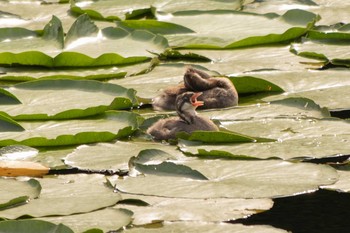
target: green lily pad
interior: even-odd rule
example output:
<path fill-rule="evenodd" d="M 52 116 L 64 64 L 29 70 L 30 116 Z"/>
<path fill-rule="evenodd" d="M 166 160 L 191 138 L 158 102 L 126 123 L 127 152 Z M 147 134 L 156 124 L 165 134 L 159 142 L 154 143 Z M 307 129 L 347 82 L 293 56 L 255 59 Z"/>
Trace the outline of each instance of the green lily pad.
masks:
<path fill-rule="evenodd" d="M 194 143 L 190 141 L 180 141 L 179 147 L 182 152 L 188 155 L 209 158 L 219 158 L 242 159 L 260 159 L 281 158 L 286 160 L 291 159 L 320 158 L 338 156 L 350 153 L 350 149 L 347 146 L 350 140 L 350 135 L 338 135 L 336 136 L 331 136 L 311 137 L 272 142 L 233 144 L 210 145 L 206 144 Z"/>
<path fill-rule="evenodd" d="M 235 10 L 240 10 L 243 4 L 242 1 L 238 0 L 226 1 L 220 1 L 204 0 L 202 1 L 190 0 L 185 2 L 175 1 L 156 1 L 160 3 L 157 3 L 153 5 L 155 6 L 157 11 L 161 13 L 177 13 L 185 11 L 194 11 L 199 10 L 203 11 L 220 10 L 228 10 L 226 9 Z"/>
<path fill-rule="evenodd" d="M 128 88 L 132 88 L 137 90 L 138 96 L 145 98 L 152 98 L 159 94 L 162 89 L 172 86 L 175 86 L 182 82 L 183 82 L 183 76 L 188 65 L 181 63 L 170 63 L 168 64 L 162 64 L 155 67 L 151 72 L 144 74 L 126 78 L 127 79 L 112 80 L 109 82 L 118 84 Z M 248 78 L 229 78 L 234 83 L 239 94 L 244 94 L 269 93 L 282 92 L 283 90 L 279 87 L 268 81 L 257 78 L 250 77 Z M 214 76 L 218 76 L 218 74 L 209 70 L 207 70 L 202 66 L 195 65 L 192 67 L 198 68 L 209 74 Z M 148 88 L 144 88 L 144 84 L 148 84 Z"/>
<path fill-rule="evenodd" d="M 279 86 L 288 94 L 297 93 L 301 93 L 309 91 L 322 90 L 329 88 L 333 88 L 345 86 L 350 86 L 350 79 L 348 73 L 348 69 L 330 69 L 328 70 L 303 70 L 289 71 L 267 70 L 263 71 L 249 72 L 250 76 L 262 79 L 273 83 Z M 317 102 L 317 99 L 312 99 L 316 102 Z M 338 98 L 344 98 L 342 96 Z"/>
<path fill-rule="evenodd" d="M 178 24 L 186 27 L 196 32 L 196 34 L 189 35 L 185 34 L 177 35 L 167 35 L 166 37 L 169 41 L 170 45 L 185 48 L 194 48 L 207 49 L 214 48 L 218 49 L 223 48 L 228 49 L 244 47 L 266 44 L 276 44 L 290 41 L 299 37 L 307 32 L 307 25 L 317 20 L 317 16 L 310 12 L 299 10 L 290 10 L 282 16 L 270 15 L 263 15 L 233 11 L 205 11 L 207 12 L 193 11 L 180 12 L 169 18 L 170 19 L 158 17 L 159 20 Z M 290 20 L 290 14 L 297 12 L 301 21 L 295 22 Z M 207 22 L 203 25 L 201 22 Z"/>
<path fill-rule="evenodd" d="M 310 36 L 311 40 L 305 42 L 301 44 L 293 44 L 291 50 L 293 52 L 298 55 L 303 57 L 310 58 L 322 61 L 326 64 L 329 63 L 333 65 L 350 67 L 350 55 L 343 51 L 348 47 L 350 40 L 350 33 L 329 33 L 313 32 Z"/>
<path fill-rule="evenodd" d="M 6 187 L 7 188 L 0 191 L 0 210 L 3 211 L 7 209 L 15 207 L 19 205 L 24 205 L 33 199 L 37 198 L 40 194 L 41 190 L 41 186 L 39 182 L 33 179 L 26 181 L 20 181 L 10 178 L 0 178 L 0 183 L 2 187 Z"/>
<path fill-rule="evenodd" d="M 236 232 L 243 233 L 258 232 L 281 233 L 286 233 L 287 231 L 280 229 L 275 228 L 271 226 L 258 225 L 252 226 L 247 226 L 239 224 L 216 223 L 196 222 L 166 222 L 161 225 L 161 227 L 155 228 L 139 227 L 135 227 L 122 231 L 126 233 L 141 232 L 149 233 L 148 232 L 156 233 L 167 232 L 184 232 L 189 231 L 194 233 L 207 232 L 209 231 L 214 233 L 227 232 Z"/>
<path fill-rule="evenodd" d="M 21 132 L 11 131 L 3 132 L 0 137 L 0 145 L 3 146 L 15 144 L 21 144 L 31 146 L 55 146 L 70 145 L 108 141 L 129 136 L 137 129 L 142 120 L 139 115 L 129 112 L 108 111 L 103 115 L 93 119 L 87 119 L 64 121 L 46 121 L 24 122 L 20 122 L 21 126 L 26 130 Z"/>
<path fill-rule="evenodd" d="M 0 113 L 0 122 L 1 122 L 0 126 L 0 130 L 3 131 L 11 131 L 15 132 L 15 131 L 19 132 L 24 131 L 24 128 L 19 124 L 11 118 L 8 116 L 4 114 Z"/>
<path fill-rule="evenodd" d="M 127 30 L 133 29 L 132 30 L 138 29 L 136 30 L 146 30 L 156 34 L 160 34 L 164 35 L 169 34 L 186 33 L 190 33 L 195 32 L 187 28 L 180 25 L 165 22 L 161 22 L 156 20 L 126 20 L 122 21 L 116 22 L 117 26 Z"/>
<path fill-rule="evenodd" d="M 109 67 L 77 69 L 66 69 L 56 70 L 40 68 L 29 67 L 5 67 L 1 70 L 5 73 L 0 76 L 0 80 L 5 81 L 17 82 L 32 81 L 38 79 L 55 79 L 90 80 L 102 80 L 117 79 L 139 73 L 148 68 L 149 64 L 147 63 L 142 63 L 140 64 L 135 64 L 126 66 L 118 67 Z"/>
<path fill-rule="evenodd" d="M 339 175 L 339 180 L 334 184 L 322 187 L 323 189 L 334 190 L 340 192 L 350 192 L 350 186 L 348 181 L 349 181 L 350 174 L 349 169 L 349 165 L 346 166 L 346 167 L 341 170 L 337 170 L 337 171 Z"/>
<path fill-rule="evenodd" d="M 119 204 L 116 206 L 130 209 L 134 213 L 133 218 L 133 225 L 143 225 L 158 221 L 191 221 L 214 222 L 218 222 L 248 217 L 258 212 L 267 210 L 271 208 L 273 204 L 272 199 L 235 199 L 227 198 L 199 199 L 171 198 L 139 195 L 123 195 L 123 199 L 139 199 L 150 204 L 147 206 L 140 206 L 128 204 Z"/>
<path fill-rule="evenodd" d="M 40 80 L 18 84 L 10 87 L 4 90 L 9 92 L 19 100 L 21 101 L 21 104 L 11 105 L 0 105 L 0 110 L 12 116 L 14 119 L 21 120 L 36 119 L 34 120 L 49 119 L 66 119 L 83 117 L 100 114 L 107 110 L 116 109 L 126 109 L 131 107 L 137 103 L 134 91 L 117 85 L 94 81 L 59 79 L 57 80 Z M 56 108 L 51 108 L 54 102 Z"/>
<path fill-rule="evenodd" d="M 224 121 L 231 120 L 248 120 L 254 118 L 256 119 L 261 118 L 278 118 L 282 117 L 299 118 L 303 118 L 307 117 L 314 118 L 321 118 L 330 117 L 330 114 L 328 110 L 324 108 L 322 108 L 313 101 L 309 99 L 303 98 L 287 98 L 280 100 L 272 101 L 269 103 L 261 103 L 253 105 L 248 105 L 231 108 L 228 108 L 220 110 L 201 111 L 200 114 L 205 116 L 214 120 Z"/>
<path fill-rule="evenodd" d="M 77 1 L 71 5 L 71 11 L 77 14 L 87 14 L 91 17 L 100 20 L 105 20 L 110 21 L 141 17 L 150 13 L 151 13 L 151 5 L 157 1 L 151 0 L 138 0 L 131 2 L 126 0 L 118 1 L 117 3 L 113 1 L 103 0 L 105 1 L 97 1 L 89 3 L 82 1 Z"/>
<path fill-rule="evenodd" d="M 275 142 L 252 143 L 246 144 L 236 144 L 208 145 L 183 141 L 180 144 L 181 151 L 188 154 L 215 158 L 218 157 L 229 157 L 234 158 L 244 156 L 255 158 L 265 159 L 275 157 L 286 159 L 296 158 L 300 157 L 319 158 L 344 154 L 349 154 L 350 150 L 348 146 L 346 146 L 349 141 L 349 137 L 348 133 L 350 125 L 348 121 L 341 120 L 334 118 L 325 119 L 305 118 L 259 118 L 246 121 L 229 121 L 223 122 L 224 126 L 234 131 L 256 136 L 279 139 Z"/>
<path fill-rule="evenodd" d="M 166 176 L 149 175 L 134 177 L 127 177 L 122 180 L 116 180 L 116 188 L 122 192 L 130 194 L 136 194 L 153 195 L 165 197 L 198 198 L 267 198 L 281 196 L 292 195 L 303 192 L 309 192 L 315 190 L 321 185 L 326 185 L 336 183 L 338 176 L 336 170 L 327 165 L 319 165 L 304 163 L 292 163 L 278 160 L 256 161 L 216 160 L 193 160 L 183 163 L 183 164 L 197 170 L 210 179 L 206 181 L 200 180 L 191 180 L 186 178 Z"/>
<path fill-rule="evenodd" d="M 0 216 L 9 219 L 15 219 L 22 216 L 27 215 L 34 217 L 38 217 L 58 215 L 69 215 L 89 212 L 110 206 L 115 205 L 121 198 L 120 194 L 114 193 L 112 189 L 104 185 L 105 177 L 101 175 L 93 175 L 80 174 L 76 175 L 67 175 L 48 178 L 38 179 L 42 187 L 42 190 L 39 198 L 33 200 L 26 205 L 24 205 L 2 211 L 1 211 Z"/>
<path fill-rule="evenodd" d="M 67 216 L 51 217 L 45 217 L 38 219 L 43 220 L 58 224 L 63 224 L 71 228 L 75 232 L 85 232 L 89 230 L 95 229 L 97 232 L 97 229 L 103 232 L 107 232 L 113 230 L 118 230 L 128 225 L 132 220 L 133 213 L 126 209 L 109 208 L 105 208 L 105 209 L 94 211 L 87 213 L 71 215 Z"/>
<path fill-rule="evenodd" d="M 192 141 L 199 141 L 207 143 L 235 143 L 252 142 L 256 141 L 256 139 L 251 137 L 240 134 L 238 134 L 233 132 L 217 131 L 219 132 L 201 131 L 195 131 L 190 134 L 182 132 L 178 133 L 176 136 L 181 139 L 184 139 Z"/>
<path fill-rule="evenodd" d="M 290 46 L 279 45 L 281 46 L 274 45 L 276 46 L 251 47 L 239 49 L 235 49 L 234 51 L 228 50 L 208 50 L 203 49 L 194 51 L 197 54 L 211 59 L 211 63 L 201 63 L 199 64 L 209 70 L 211 70 L 226 76 L 236 76 L 239 74 L 244 76 L 250 75 L 248 72 L 256 71 L 287 70 L 299 70 L 304 71 L 308 66 L 303 63 L 308 62 L 316 62 L 313 59 L 297 56 L 290 52 Z M 194 50 L 178 50 L 185 54 Z"/>
<path fill-rule="evenodd" d="M 17 220 L 1 221 L 0 224 L 0 231 L 8 233 L 28 232 L 29 233 L 45 233 L 49 232 L 56 233 L 71 233 L 75 232 L 68 227 L 62 224 L 57 224 L 59 225 L 53 224 L 53 223 L 40 220 L 28 219 L 30 220 Z"/>
<path fill-rule="evenodd" d="M 56 39 L 52 38 L 53 33 L 49 34 L 49 41 L 45 36 L 45 32 L 43 37 L 38 36 L 30 39 L 24 37 L 9 41 L 0 49 L 0 64 L 9 65 L 19 64 L 22 65 L 31 65 L 51 67 L 73 67 L 98 66 L 128 64 L 143 62 L 148 60 L 153 56 L 149 51 L 159 53 L 168 47 L 167 40 L 163 37 L 147 31 L 137 30 L 130 32 L 124 30 L 120 28 L 107 27 L 99 31 L 95 24 L 86 15 L 82 15 L 76 21 L 69 30 L 65 39 L 64 50 L 58 42 L 61 37 L 58 33 Z"/>
<path fill-rule="evenodd" d="M 186 159 L 186 157 L 173 146 L 158 143 L 148 142 L 134 142 L 130 141 L 126 142 L 121 141 L 117 141 L 114 143 L 101 143 L 93 145 L 83 145 L 78 147 L 64 159 L 65 164 L 74 167 L 85 170 L 93 170 L 97 171 L 104 170 L 110 170 L 114 171 L 123 170 L 129 170 L 128 164 L 131 157 L 138 155 L 140 151 L 146 148 L 151 148 L 161 150 L 179 159 Z"/>
<path fill-rule="evenodd" d="M 135 169 L 142 173 L 147 174 L 152 174 L 168 176 L 181 177 L 185 177 L 191 179 L 204 180 L 208 180 L 205 176 L 198 171 L 194 170 L 187 166 L 179 164 L 176 164 L 172 161 L 166 161 L 171 159 L 172 156 L 169 154 L 160 150 L 152 149 L 146 149 L 141 151 L 137 156 L 132 158 L 129 163 L 129 166 L 135 167 Z"/>

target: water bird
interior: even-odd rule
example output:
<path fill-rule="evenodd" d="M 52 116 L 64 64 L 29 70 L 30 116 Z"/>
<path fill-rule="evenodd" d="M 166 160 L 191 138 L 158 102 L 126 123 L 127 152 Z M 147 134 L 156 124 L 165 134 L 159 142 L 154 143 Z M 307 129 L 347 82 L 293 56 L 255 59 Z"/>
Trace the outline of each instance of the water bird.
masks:
<path fill-rule="evenodd" d="M 239 97 L 235 87 L 229 79 L 225 78 L 215 78 L 204 72 L 194 68 L 188 67 L 184 75 L 184 82 L 176 86 L 172 86 L 164 89 L 162 93 L 155 97 L 152 102 L 153 108 L 160 111 L 167 110 L 175 110 L 176 106 L 175 101 L 177 96 L 185 92 L 191 91 L 192 92 L 200 92 L 204 93 L 199 97 L 200 102 L 205 99 L 205 105 L 199 107 L 203 109 L 222 108 L 229 107 L 238 105 L 238 101 Z"/>
<path fill-rule="evenodd" d="M 162 140 L 175 139 L 178 132 L 185 132 L 189 133 L 200 130 L 203 131 L 219 131 L 218 127 L 209 119 L 198 115 L 196 111 L 196 107 L 203 106 L 205 102 L 196 99 L 204 94 L 201 92 L 184 92 L 177 96 L 175 102 L 175 108 L 178 116 L 162 119 L 153 124 L 147 131 L 148 134 L 152 135 L 154 139 L 158 140 Z"/>

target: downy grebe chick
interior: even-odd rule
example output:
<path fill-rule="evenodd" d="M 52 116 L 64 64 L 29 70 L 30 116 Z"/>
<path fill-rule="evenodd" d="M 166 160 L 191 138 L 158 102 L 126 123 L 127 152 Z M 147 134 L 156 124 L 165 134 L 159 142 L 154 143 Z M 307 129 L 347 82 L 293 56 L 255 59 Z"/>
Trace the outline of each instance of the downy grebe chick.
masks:
<path fill-rule="evenodd" d="M 175 101 L 177 96 L 187 91 L 198 92 L 204 93 L 199 97 L 199 101 L 205 99 L 205 105 L 200 108 L 207 108 L 205 109 L 214 108 L 222 108 L 234 106 L 238 105 L 238 94 L 234 86 L 230 80 L 226 78 L 214 78 L 202 71 L 189 67 L 186 71 L 184 78 L 184 83 L 177 86 L 171 87 L 166 88 L 162 93 L 153 99 L 153 106 L 155 110 L 175 110 Z"/>
<path fill-rule="evenodd" d="M 205 105 L 203 101 L 198 101 L 197 98 L 203 94 L 201 92 L 197 93 L 191 92 L 186 92 L 177 96 L 175 103 L 175 106 L 178 116 L 160 120 L 153 124 L 147 131 L 147 133 L 153 136 L 157 140 L 162 140 L 175 139 L 178 132 L 185 132 L 190 133 L 194 131 L 200 130 L 205 131 L 219 131 L 218 127 L 209 119 L 196 114 L 196 107 Z"/>

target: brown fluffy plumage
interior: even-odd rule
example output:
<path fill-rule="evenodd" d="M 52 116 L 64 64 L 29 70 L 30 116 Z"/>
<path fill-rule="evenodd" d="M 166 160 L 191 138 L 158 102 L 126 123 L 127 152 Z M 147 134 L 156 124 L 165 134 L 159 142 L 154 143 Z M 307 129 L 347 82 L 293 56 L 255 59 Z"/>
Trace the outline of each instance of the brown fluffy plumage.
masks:
<path fill-rule="evenodd" d="M 205 105 L 200 108 L 223 108 L 238 105 L 238 94 L 234 86 L 231 81 L 225 78 L 214 78 L 204 72 L 190 67 L 187 70 L 184 76 L 184 83 L 177 86 L 167 88 L 159 95 L 153 99 L 153 105 L 154 109 L 159 110 L 174 110 L 176 97 L 181 94 L 188 91 L 196 92 L 200 92 L 204 93 L 199 97 L 199 100 L 205 100 Z"/>
<path fill-rule="evenodd" d="M 148 129 L 147 133 L 153 136 L 157 140 L 163 140 L 174 139 L 178 132 L 185 132 L 190 133 L 194 131 L 200 130 L 209 131 L 218 131 L 218 127 L 209 119 L 201 116 L 198 116 L 195 110 L 197 106 L 203 105 L 203 101 L 197 101 L 197 97 L 199 97 L 202 93 L 185 92 L 179 95 L 176 99 L 176 110 L 179 116 L 159 120 Z"/>

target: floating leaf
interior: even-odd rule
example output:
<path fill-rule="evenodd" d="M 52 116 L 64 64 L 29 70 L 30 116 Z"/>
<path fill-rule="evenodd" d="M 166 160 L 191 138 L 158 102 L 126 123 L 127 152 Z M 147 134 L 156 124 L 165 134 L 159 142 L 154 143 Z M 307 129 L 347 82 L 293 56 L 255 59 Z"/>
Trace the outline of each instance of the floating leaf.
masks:
<path fill-rule="evenodd" d="M 27 202 L 32 200 L 32 199 L 36 198 L 40 195 L 41 187 L 40 183 L 33 179 L 26 181 L 20 181 L 10 178 L 0 178 L 0 183 L 2 187 L 6 187 L 6 189 L 0 190 L 0 210 L 3 211 L 6 209 L 18 206 L 27 204 Z"/>
<path fill-rule="evenodd" d="M 132 221 L 132 217 L 133 213 L 126 209 L 109 208 L 105 208 L 105 209 L 94 211 L 88 213 L 71 215 L 67 216 L 49 217 L 40 218 L 38 219 L 43 220 L 58 224 L 63 224 L 71 228 L 75 232 L 90 232 L 89 229 L 93 232 L 99 232 L 97 231 L 106 232 L 113 230 L 117 230 L 128 225 Z"/>
<path fill-rule="evenodd" d="M 230 108 L 219 110 L 204 111 L 199 113 L 212 119 L 223 121 L 232 120 L 248 120 L 252 118 L 258 119 L 259 118 L 278 118 L 282 117 L 297 118 L 303 118 L 307 117 L 314 118 L 319 118 L 330 117 L 330 112 L 326 109 L 322 108 L 312 100 L 305 98 L 284 98 L 280 100 L 272 101 L 269 103 L 261 103 L 253 105 L 249 105 Z"/>
<path fill-rule="evenodd" d="M 176 164 L 172 161 L 166 161 L 172 158 L 171 155 L 163 151 L 155 149 L 146 149 L 141 151 L 137 156 L 132 158 L 129 163 L 136 168 L 135 169 L 142 173 L 147 174 L 151 174 L 165 176 L 184 177 L 192 179 L 201 180 L 208 180 L 205 176 L 199 172 L 190 168 L 190 167 L 180 164 Z"/>
<path fill-rule="evenodd" d="M 9 65 L 32 65 L 50 67 L 75 67 L 116 65 L 138 63 L 149 60 L 152 56 L 150 52 L 161 53 L 168 45 L 167 40 L 163 37 L 147 31 L 137 30 L 130 33 L 124 30 L 110 27 L 101 30 L 97 33 L 97 28 L 86 15 L 82 15 L 77 19 L 75 24 L 71 28 L 66 37 L 65 49 L 63 50 L 57 42 L 61 38 L 58 33 L 55 41 L 49 35 L 50 40 L 44 39 L 48 37 L 36 37 L 31 39 L 23 38 L 7 42 L 0 50 L 0 64 Z M 123 31 L 123 35 L 116 38 L 109 35 L 114 31 L 118 32 Z M 50 22 L 46 28 L 47 32 L 52 23 Z"/>
<path fill-rule="evenodd" d="M 317 19 L 316 15 L 306 11 L 296 10 L 289 11 L 298 11 L 299 18 L 306 19 L 302 21 L 303 27 L 299 27 L 301 22 L 296 23 L 284 20 L 288 16 L 272 17 L 269 15 L 263 15 L 233 11 L 207 11 L 203 12 L 197 11 L 189 11 L 177 13 L 172 17 L 168 19 L 164 17 L 164 21 L 182 25 L 196 32 L 196 34 L 188 35 L 170 35 L 166 36 L 169 41 L 170 45 L 182 48 L 219 49 L 229 49 L 266 44 L 275 44 L 288 42 L 297 38 L 305 34 L 308 30 L 308 24 L 313 22 Z M 314 15 L 314 18 L 310 18 L 309 15 Z M 302 17 L 306 14 L 308 17 Z M 201 22 L 207 22 L 203 25 Z"/>
<path fill-rule="evenodd" d="M 55 233 L 74 233 L 71 229 L 66 226 L 62 224 L 57 224 L 59 225 L 53 224 L 53 223 L 40 220 L 29 219 L 27 220 L 17 220 L 1 221 L 0 224 L 0 231 L 8 233 L 16 233 L 20 232 L 35 233 L 48 233 L 46 232 Z"/>
<path fill-rule="evenodd" d="M 0 110 L 10 115 L 15 119 L 21 120 L 36 119 L 34 120 L 45 119 L 64 119 L 84 117 L 99 114 L 111 109 L 124 109 L 129 108 L 137 103 L 134 91 L 117 85 L 93 81 L 58 79 L 56 80 L 40 80 L 18 84 L 10 87 L 6 90 L 21 101 L 21 105 L 0 105 Z M 56 105 L 52 109 L 52 103 Z"/>
<path fill-rule="evenodd" d="M 105 114 L 94 119 L 87 119 L 64 121 L 45 121 L 25 122 L 21 122 L 21 124 L 26 131 L 14 132 L 9 131 L 3 132 L 0 136 L 0 145 L 3 146 L 15 144 L 22 144 L 30 146 L 57 146 L 99 142 L 108 141 L 119 138 L 127 137 L 135 131 L 142 120 L 139 115 L 129 112 L 122 112 L 110 111 L 105 113 Z"/>
<path fill-rule="evenodd" d="M 292 163 L 278 160 L 258 161 L 217 160 L 216 160 L 192 160 L 184 163 L 185 165 L 197 170 L 210 179 L 206 181 L 200 180 L 194 180 L 178 177 L 148 175 L 135 177 L 127 177 L 122 180 L 116 180 L 116 188 L 121 191 L 131 194 L 136 194 L 153 195 L 167 197 L 198 198 L 261 198 L 291 195 L 303 192 L 309 192 L 316 189 L 321 185 L 333 184 L 338 178 L 337 172 L 332 168 L 326 165 L 319 165 L 304 163 Z"/>
<path fill-rule="evenodd" d="M 258 232 L 281 233 L 286 233 L 286 230 L 279 229 L 269 226 L 257 225 L 247 226 L 239 224 L 216 223 L 194 222 L 165 222 L 158 228 L 136 227 L 129 229 L 125 230 L 126 233 L 140 232 L 144 232 L 146 233 L 150 232 L 154 233 L 169 232 L 184 232 L 188 231 L 195 232 L 204 232 L 208 231 L 213 232 L 236 232 L 243 233 Z"/>
<path fill-rule="evenodd" d="M 76 148 L 72 153 L 68 154 L 64 161 L 67 165 L 81 169 L 88 170 L 110 170 L 114 171 L 123 170 L 128 170 L 128 165 L 129 159 L 133 156 L 137 156 L 141 150 L 147 148 L 151 148 L 166 152 L 177 158 L 185 158 L 182 153 L 177 150 L 173 146 L 150 142 L 134 142 L 130 141 L 126 142 L 121 141 L 117 141 L 114 143 L 101 143 L 94 145 L 83 145 Z"/>
<path fill-rule="evenodd" d="M 130 209 L 134 212 L 133 219 L 133 225 L 143 225 L 158 221 L 191 221 L 214 222 L 220 222 L 224 220 L 232 220 L 249 216 L 258 212 L 270 209 L 272 207 L 273 203 L 271 199 L 238 199 L 224 198 L 202 199 L 167 198 L 161 197 L 138 195 L 122 195 L 125 200 L 131 199 L 135 200 L 139 199 L 150 204 L 147 206 L 138 206 L 130 204 L 118 204 L 117 206 Z"/>
<path fill-rule="evenodd" d="M 104 185 L 105 178 L 101 175 L 92 175 L 81 174 L 77 175 L 66 175 L 49 178 L 39 179 L 42 189 L 41 193 L 39 198 L 33 200 L 26 205 L 18 206 L 18 207 L 1 211 L 0 216 L 9 219 L 15 219 L 22 216 L 27 215 L 34 217 L 50 216 L 57 215 L 67 215 L 90 212 L 96 210 L 116 204 L 121 198 L 119 194 L 112 192 L 114 191 Z"/>
<path fill-rule="evenodd" d="M 195 131 L 190 134 L 181 132 L 176 136 L 179 138 L 188 140 L 193 141 L 199 141 L 207 143 L 235 143 L 252 142 L 256 141 L 256 139 L 251 137 L 240 134 L 238 134 L 233 132 L 217 131 L 219 132 L 201 131 Z"/>
<path fill-rule="evenodd" d="M 164 35 L 169 34 L 186 33 L 190 33 L 195 32 L 190 29 L 187 28 L 180 25 L 174 24 L 173 23 L 161 22 L 154 20 L 126 20 L 122 21 L 116 22 L 117 26 L 125 29 L 128 30 L 132 29 L 133 30 L 137 29 L 139 30 L 141 29 L 149 31 L 156 34 L 160 34 Z"/>
<path fill-rule="evenodd" d="M 319 158 L 343 154 L 349 154 L 350 148 L 346 146 L 350 139 L 348 133 L 350 125 L 349 122 L 333 118 L 329 119 L 301 118 L 277 118 L 273 119 L 267 118 L 253 119 L 247 121 L 227 121 L 224 125 L 229 129 L 239 132 L 243 132 L 250 135 L 273 138 L 279 139 L 275 142 L 252 143 L 246 144 L 230 144 L 215 145 L 193 144 L 183 141 L 181 142 L 180 147 L 183 152 L 198 156 L 223 157 L 230 157 L 235 158 L 238 156 L 246 156 L 256 158 L 265 159 L 275 157 L 286 159 L 304 157 Z"/>

